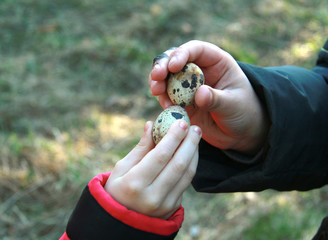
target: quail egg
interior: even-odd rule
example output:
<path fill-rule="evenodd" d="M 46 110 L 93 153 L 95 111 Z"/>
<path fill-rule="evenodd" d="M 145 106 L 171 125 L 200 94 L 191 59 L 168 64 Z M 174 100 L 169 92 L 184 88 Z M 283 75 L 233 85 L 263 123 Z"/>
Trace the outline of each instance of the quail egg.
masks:
<path fill-rule="evenodd" d="M 170 106 L 161 112 L 155 121 L 153 127 L 153 139 L 156 145 L 157 144 L 158 144 L 168 131 L 171 125 L 177 120 L 181 119 L 185 120 L 190 126 L 190 120 L 186 111 L 186 110 L 179 106 Z"/>
<path fill-rule="evenodd" d="M 174 73 L 170 73 L 168 78 L 167 93 L 173 104 L 178 105 L 184 108 L 194 103 L 194 100 L 196 92 L 199 87 L 204 84 L 204 76 L 202 71 L 196 64 L 192 63 L 187 63 L 180 72 Z"/>

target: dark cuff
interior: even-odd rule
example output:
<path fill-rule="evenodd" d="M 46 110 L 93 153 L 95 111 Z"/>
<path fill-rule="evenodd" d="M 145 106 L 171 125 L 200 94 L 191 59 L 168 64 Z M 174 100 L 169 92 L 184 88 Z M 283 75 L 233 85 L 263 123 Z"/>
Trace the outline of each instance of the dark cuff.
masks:
<path fill-rule="evenodd" d="M 316 234 L 312 240 L 328 240 L 328 217 L 325 217 L 322 222 L 321 225 Z"/>

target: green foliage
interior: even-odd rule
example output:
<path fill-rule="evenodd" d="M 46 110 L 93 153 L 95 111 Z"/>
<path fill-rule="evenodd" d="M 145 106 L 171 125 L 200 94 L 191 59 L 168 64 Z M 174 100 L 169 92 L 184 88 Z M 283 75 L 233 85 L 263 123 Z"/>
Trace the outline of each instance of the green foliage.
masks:
<path fill-rule="evenodd" d="M 136 127 L 130 130 L 128 139 L 113 136 L 104 123 L 103 129 L 99 128 L 99 119 L 92 116 L 94 111 L 106 116 L 114 113 L 145 121 L 160 107 L 154 97 L 149 94 L 147 83 L 153 57 L 170 47 L 179 45 L 192 39 L 205 40 L 218 45 L 233 55 L 237 60 L 264 66 L 286 64 L 295 64 L 309 68 L 313 66 L 318 52 L 328 34 L 327 0 L 304 1 L 234 0 L 207 1 L 185 0 L 128 1 L 94 0 L 1 0 L 0 5 L 0 189 L 0 239 L 57 239 L 65 227 L 66 221 L 84 185 L 96 173 L 109 170 L 115 162 L 125 156 L 138 141 Z M 201 224 L 201 239 L 217 239 L 218 233 L 223 239 L 263 239 L 259 236 L 267 235 L 265 239 L 291 239 L 305 236 L 305 232 L 313 232 L 321 215 L 317 213 L 328 209 L 321 204 L 327 199 L 327 189 L 311 194 L 299 194 L 293 200 L 302 202 L 304 209 L 298 206 L 296 214 L 287 207 L 275 205 L 267 213 L 259 206 L 280 194 L 271 192 L 258 195 L 256 204 L 241 195 L 226 194 L 213 196 L 199 194 L 189 191 L 185 194 L 186 221 L 177 239 L 190 239 L 188 229 L 194 224 Z M 216 232 L 219 225 L 221 233 Z"/>
<path fill-rule="evenodd" d="M 311 218 L 320 219 L 321 215 L 308 209 L 308 211 L 302 214 L 299 212 L 292 210 L 291 206 L 286 207 L 280 206 L 276 206 L 271 211 L 257 217 L 251 219 L 251 225 L 243 234 L 243 239 L 248 240 L 263 240 L 270 239 L 274 240 L 295 239 L 302 239 L 302 231 L 299 230 L 305 227 L 303 226 L 312 227 L 318 227 L 319 220 L 316 224 L 318 225 L 311 226 Z"/>

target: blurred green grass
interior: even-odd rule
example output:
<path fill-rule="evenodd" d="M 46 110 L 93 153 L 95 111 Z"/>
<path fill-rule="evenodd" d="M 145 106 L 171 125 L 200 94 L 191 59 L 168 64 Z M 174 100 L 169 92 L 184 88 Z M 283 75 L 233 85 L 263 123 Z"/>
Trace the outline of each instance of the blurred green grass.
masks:
<path fill-rule="evenodd" d="M 108 170 L 134 146 L 142 132 L 143 124 L 148 118 L 152 120 L 161 109 L 155 98 L 151 97 L 147 88 L 147 80 L 153 57 L 172 46 L 177 46 L 192 39 L 210 41 L 231 53 L 237 60 L 264 66 L 294 64 L 309 68 L 313 67 L 317 54 L 328 34 L 327 0 L 280 0 L 276 1 L 262 0 L 243 1 L 239 0 L 204 1 L 188 0 L 129 1 L 93 0 L 1 0 L 0 5 L 0 188 L 0 239 L 57 239 L 65 229 L 67 219 L 84 186 L 93 175 Z M 248 193 L 224 194 L 215 195 L 194 193 L 190 188 L 185 195 L 186 219 L 177 239 L 192 239 L 189 229 L 194 226 L 200 227 L 198 239 L 236 239 L 310 239 L 327 209 L 327 188 L 303 193 L 281 193 L 267 191 L 253 195 Z"/>

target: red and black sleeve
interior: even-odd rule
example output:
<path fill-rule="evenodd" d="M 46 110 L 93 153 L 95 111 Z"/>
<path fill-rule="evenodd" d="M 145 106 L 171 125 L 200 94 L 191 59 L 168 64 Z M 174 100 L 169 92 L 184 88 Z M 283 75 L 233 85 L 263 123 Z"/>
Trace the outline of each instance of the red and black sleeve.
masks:
<path fill-rule="evenodd" d="M 174 239 L 183 221 L 184 211 L 182 206 L 167 220 L 151 217 L 129 210 L 114 200 L 103 188 L 110 174 L 106 173 L 97 176 L 91 180 L 84 190 L 68 222 L 66 231 L 60 239 L 61 240 L 90 239 L 112 239 L 123 240 L 127 239 L 158 240 L 165 240 Z"/>

